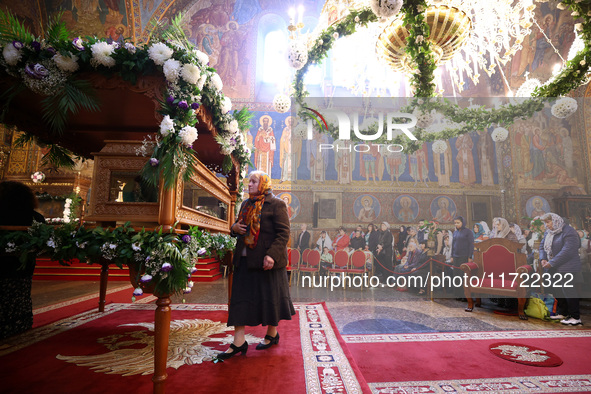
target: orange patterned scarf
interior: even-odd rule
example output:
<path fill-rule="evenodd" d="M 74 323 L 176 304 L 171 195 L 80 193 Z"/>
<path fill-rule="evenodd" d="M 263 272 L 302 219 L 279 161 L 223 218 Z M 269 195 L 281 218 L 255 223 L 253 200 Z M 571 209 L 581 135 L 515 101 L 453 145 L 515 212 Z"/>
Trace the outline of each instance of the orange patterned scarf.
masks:
<path fill-rule="evenodd" d="M 269 175 L 265 174 L 261 174 L 259 181 L 259 185 L 258 190 L 260 194 L 250 197 L 243 206 L 239 215 L 239 219 L 248 226 L 245 236 L 245 244 L 251 249 L 255 248 L 258 240 L 260 229 L 260 221 L 262 208 L 266 195 L 271 194 L 271 179 Z"/>

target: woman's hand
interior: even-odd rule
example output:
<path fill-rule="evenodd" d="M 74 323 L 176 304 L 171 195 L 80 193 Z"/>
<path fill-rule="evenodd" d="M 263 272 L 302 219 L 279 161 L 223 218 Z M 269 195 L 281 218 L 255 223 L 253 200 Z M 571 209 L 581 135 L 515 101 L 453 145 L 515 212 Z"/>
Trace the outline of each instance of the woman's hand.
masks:
<path fill-rule="evenodd" d="M 265 270 L 269 270 L 273 268 L 274 264 L 274 259 L 268 255 L 265 255 L 263 262 L 263 269 Z"/>
<path fill-rule="evenodd" d="M 541 260 L 541 264 L 543 268 L 550 268 L 552 267 L 550 263 L 546 260 Z"/>
<path fill-rule="evenodd" d="M 238 222 L 234 223 L 232 227 L 232 231 L 237 234 L 243 235 L 246 233 L 247 225 L 245 225 L 241 218 Z"/>

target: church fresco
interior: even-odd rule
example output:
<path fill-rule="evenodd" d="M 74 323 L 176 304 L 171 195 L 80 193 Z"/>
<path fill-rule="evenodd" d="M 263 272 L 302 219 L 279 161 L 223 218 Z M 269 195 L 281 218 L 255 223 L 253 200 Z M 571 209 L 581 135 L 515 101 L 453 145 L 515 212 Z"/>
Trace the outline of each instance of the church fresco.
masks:
<path fill-rule="evenodd" d="M 353 213 L 358 221 L 367 223 L 372 222 L 379 218 L 381 210 L 381 206 L 379 200 L 375 197 L 368 194 L 358 196 L 353 205 Z"/>

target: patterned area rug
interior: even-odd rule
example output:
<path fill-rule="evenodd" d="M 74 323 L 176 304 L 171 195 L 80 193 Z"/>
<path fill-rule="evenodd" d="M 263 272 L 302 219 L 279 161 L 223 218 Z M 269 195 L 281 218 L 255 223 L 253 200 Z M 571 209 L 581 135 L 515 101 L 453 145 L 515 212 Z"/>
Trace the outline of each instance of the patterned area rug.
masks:
<path fill-rule="evenodd" d="M 331 318 L 323 304 L 296 305 L 297 315 L 290 321 L 281 321 L 279 328 L 281 339 L 280 344 L 264 351 L 257 351 L 253 348 L 261 340 L 266 331 L 264 327 L 247 327 L 247 340 L 251 345 L 246 356 L 237 356 L 222 363 L 211 362 L 217 353 L 226 349 L 232 341 L 232 329 L 226 326 L 227 305 L 207 305 L 185 304 L 172 306 L 171 333 L 169 339 L 167 392 L 262 392 L 348 393 L 370 393 L 369 389 L 337 331 Z M 117 392 L 151 392 L 153 367 L 153 333 L 154 305 L 136 304 L 109 304 L 103 315 L 93 310 L 37 328 L 0 344 L 0 381 L 5 392 L 34 393 L 42 392 L 49 393 L 75 392 L 94 393 Z"/>
<path fill-rule="evenodd" d="M 373 393 L 529 393 L 586 392 L 591 390 L 591 338 L 591 330 L 513 331 L 446 333 L 401 334 L 385 335 L 342 335 L 361 370 Z M 553 368 L 544 369 L 545 375 L 540 375 L 540 369 L 534 366 L 507 362 L 491 353 L 489 347 L 498 347 L 500 340 L 506 345 L 518 346 L 525 344 L 532 350 L 542 349 L 562 359 L 563 363 Z"/>

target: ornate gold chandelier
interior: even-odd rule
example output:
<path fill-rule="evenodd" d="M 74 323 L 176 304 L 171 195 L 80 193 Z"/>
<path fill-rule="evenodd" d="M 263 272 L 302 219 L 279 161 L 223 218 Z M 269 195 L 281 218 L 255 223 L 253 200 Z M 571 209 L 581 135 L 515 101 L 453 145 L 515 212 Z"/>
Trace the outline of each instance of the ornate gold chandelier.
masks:
<path fill-rule="evenodd" d="M 432 43 L 431 47 L 435 57 L 435 62 L 438 66 L 452 59 L 455 54 L 459 51 L 469 37 L 472 29 L 472 22 L 465 12 L 454 7 L 442 5 L 429 7 L 425 12 L 426 16 L 426 21 L 430 29 L 430 35 L 427 39 Z M 403 24 L 402 19 L 396 18 L 385 28 L 379 36 L 376 45 L 376 51 L 379 57 L 386 61 L 395 71 L 406 73 L 412 72 L 414 67 L 409 57 L 405 52 L 409 32 Z"/>
<path fill-rule="evenodd" d="M 443 70 L 449 74 L 454 92 L 462 92 L 468 79 L 475 85 L 479 83 L 482 71 L 490 76 L 498 70 L 507 84 L 502 68 L 522 46 L 524 39 L 531 33 L 530 29 L 534 22 L 534 5 L 532 0 L 427 0 L 428 6 L 425 11 L 426 20 L 431 30 L 429 37 L 424 38 L 432 43 L 431 47 L 439 68 L 435 75 L 440 75 Z M 395 15 L 387 20 L 383 18 L 367 28 L 375 32 L 375 58 L 385 62 L 394 71 L 405 74 L 414 72 L 415 67 L 410 62 L 410 58 L 405 54 L 406 41 L 409 34 L 400 17 Z M 370 0 L 327 0 L 322 11 L 316 33 L 341 20 L 353 9 L 358 10 L 368 6 Z M 360 63 L 375 61 L 358 56 L 352 61 L 360 65 L 352 65 L 349 58 L 347 66 L 361 74 L 355 79 L 365 86 L 360 89 L 349 87 L 354 93 L 371 94 L 371 89 L 367 89 L 368 81 L 375 73 L 368 75 L 368 66 Z M 351 50 L 358 52 L 372 44 L 367 42 L 357 44 L 357 49 Z M 436 83 L 442 93 L 441 80 L 436 77 Z M 383 84 L 383 80 L 375 85 Z"/>

